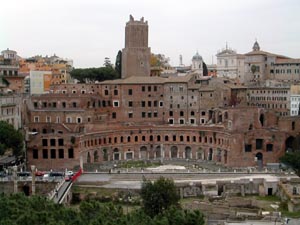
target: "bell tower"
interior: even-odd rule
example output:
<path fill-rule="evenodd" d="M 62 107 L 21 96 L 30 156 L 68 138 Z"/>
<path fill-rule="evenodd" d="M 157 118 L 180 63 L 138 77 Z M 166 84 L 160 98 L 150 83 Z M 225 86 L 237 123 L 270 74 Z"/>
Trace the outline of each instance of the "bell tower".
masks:
<path fill-rule="evenodd" d="M 151 51 L 148 45 L 148 22 L 144 20 L 143 16 L 139 21 L 134 19 L 130 14 L 130 20 L 126 23 L 125 32 L 125 47 L 122 51 L 122 78 L 126 78 L 132 76 L 150 76 L 150 61 Z"/>

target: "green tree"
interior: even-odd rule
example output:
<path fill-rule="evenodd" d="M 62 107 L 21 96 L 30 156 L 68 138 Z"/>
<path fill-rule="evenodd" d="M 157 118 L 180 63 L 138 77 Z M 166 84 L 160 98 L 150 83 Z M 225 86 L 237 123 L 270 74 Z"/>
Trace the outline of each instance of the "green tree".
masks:
<path fill-rule="evenodd" d="M 178 193 L 175 185 L 173 180 L 162 177 L 159 178 L 159 179 L 153 182 L 150 181 L 145 179 L 142 184 L 141 191 L 141 197 L 143 201 L 143 211 L 150 216 L 154 216 L 162 213 L 166 210 L 172 206 L 179 206 L 179 201 L 180 197 Z"/>
<path fill-rule="evenodd" d="M 202 213 L 198 210 L 182 210 L 177 208 L 173 206 L 170 207 L 170 208 L 166 210 L 162 217 L 165 217 L 165 219 L 161 218 L 158 217 L 159 220 L 167 220 L 168 222 L 168 224 L 177 225 L 203 225 L 205 221 L 204 222 L 204 217 Z"/>
<path fill-rule="evenodd" d="M 112 66 L 105 66 L 107 67 L 93 68 L 87 68 L 83 69 L 81 68 L 77 69 L 73 69 L 70 74 L 72 78 L 77 79 L 80 83 L 91 82 L 109 80 L 117 79 L 120 77 Z"/>
<path fill-rule="evenodd" d="M 10 82 L 2 76 L 0 76 L 0 85 L 1 83 L 4 84 L 5 86 L 9 86 L 10 84 Z"/>
<path fill-rule="evenodd" d="M 112 67 L 112 65 L 109 57 L 105 57 L 104 62 L 103 66 L 104 64 L 104 67 Z"/>
<path fill-rule="evenodd" d="M 280 161 L 285 164 L 291 167 L 295 171 L 298 176 L 300 176 L 300 152 L 298 151 L 294 151 L 296 152 L 286 152 L 286 154 L 280 158 Z"/>
<path fill-rule="evenodd" d="M 172 206 L 167 209 L 162 213 L 154 216 L 150 216 L 141 209 L 137 209 L 124 215 L 122 207 L 109 203 L 101 203 L 95 200 L 82 201 L 79 208 L 67 207 L 55 203 L 43 197 L 37 195 L 28 197 L 20 193 L 18 194 L 6 195 L 2 193 L 0 196 L 0 224 L 3 225 L 65 225 L 172 225 L 204 225 L 203 215 L 198 211 L 182 210 L 178 207 Z"/>
<path fill-rule="evenodd" d="M 119 77 L 121 77 L 122 73 L 121 75 L 122 71 L 122 52 L 123 51 L 119 50 L 117 55 L 115 65 L 115 69 Z"/>
<path fill-rule="evenodd" d="M 257 69 L 256 65 L 252 65 L 251 68 L 251 72 L 254 74 L 255 73 Z"/>
<path fill-rule="evenodd" d="M 22 133 L 19 131 L 15 130 L 13 126 L 4 121 L 0 121 L 0 153 L 2 154 L 6 153 L 4 152 L 11 149 L 14 155 L 17 156 L 21 155 L 23 148 L 23 143 L 24 139 Z"/>

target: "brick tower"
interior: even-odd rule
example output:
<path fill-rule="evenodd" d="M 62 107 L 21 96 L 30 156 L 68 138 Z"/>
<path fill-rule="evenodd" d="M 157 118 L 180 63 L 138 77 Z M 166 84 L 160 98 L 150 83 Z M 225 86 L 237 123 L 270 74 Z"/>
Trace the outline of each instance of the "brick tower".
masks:
<path fill-rule="evenodd" d="M 122 51 L 122 78 L 126 78 L 132 76 L 150 76 L 150 60 L 151 52 L 148 46 L 148 22 L 141 18 L 140 21 L 136 21 L 130 14 L 130 21 L 126 23 L 125 32 L 125 47 Z"/>

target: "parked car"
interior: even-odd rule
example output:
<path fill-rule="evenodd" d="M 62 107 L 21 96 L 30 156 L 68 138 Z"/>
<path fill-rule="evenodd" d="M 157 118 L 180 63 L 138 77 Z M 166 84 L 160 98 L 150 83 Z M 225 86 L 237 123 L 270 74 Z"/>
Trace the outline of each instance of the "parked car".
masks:
<path fill-rule="evenodd" d="M 31 172 L 25 171 L 23 172 L 18 172 L 17 175 L 19 178 L 19 179 L 23 180 L 27 180 L 28 181 L 32 179 Z"/>
<path fill-rule="evenodd" d="M 49 175 L 49 177 L 63 177 L 64 175 L 64 173 L 62 172 L 50 172 Z"/>
<path fill-rule="evenodd" d="M 65 175 L 68 176 L 73 176 L 74 174 L 74 172 L 72 171 L 66 171 Z"/>
<path fill-rule="evenodd" d="M 46 173 L 43 171 L 36 171 L 35 174 L 35 176 L 42 176 Z"/>
<path fill-rule="evenodd" d="M 65 176 L 65 181 L 67 182 L 72 180 L 72 176 Z"/>
<path fill-rule="evenodd" d="M 31 173 L 26 171 L 22 172 L 18 172 L 17 175 L 17 176 L 22 177 L 27 177 L 31 176 Z"/>
<path fill-rule="evenodd" d="M 46 173 L 43 175 L 43 181 L 48 181 L 49 179 L 49 175 L 50 174 Z"/>

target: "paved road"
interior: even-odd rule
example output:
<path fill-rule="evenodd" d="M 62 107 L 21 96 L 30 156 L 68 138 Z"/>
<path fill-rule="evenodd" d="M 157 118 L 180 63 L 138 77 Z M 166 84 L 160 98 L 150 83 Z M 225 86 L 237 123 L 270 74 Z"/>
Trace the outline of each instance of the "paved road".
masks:
<path fill-rule="evenodd" d="M 76 182 L 77 184 L 83 183 L 88 184 L 92 186 L 104 187 L 109 188 L 122 188 L 139 189 L 144 178 L 149 179 L 156 179 L 162 176 L 174 179 L 175 184 L 176 183 L 188 182 L 193 183 L 197 182 L 206 183 L 216 183 L 216 181 L 231 181 L 243 179 L 250 179 L 263 178 L 269 181 L 277 181 L 281 178 L 294 178 L 298 177 L 294 175 L 290 175 L 280 174 L 282 175 L 274 174 L 269 174 L 260 173 L 262 174 L 254 173 L 256 174 L 240 173 L 194 173 L 182 172 L 180 173 L 119 173 L 110 173 L 112 174 L 104 173 L 85 173 L 80 176 Z"/>
<path fill-rule="evenodd" d="M 67 182 L 64 182 L 60 188 L 59 188 L 54 196 L 53 200 L 55 203 L 59 203 L 60 200 L 66 191 L 69 186 L 71 185 L 71 181 Z"/>
<path fill-rule="evenodd" d="M 287 225 L 300 225 L 300 219 L 290 219 L 288 223 L 284 223 Z"/>

